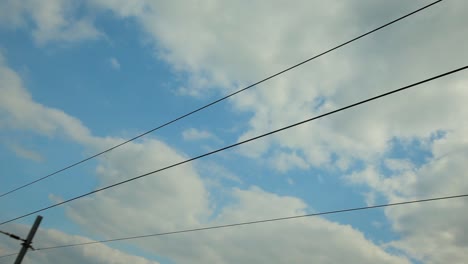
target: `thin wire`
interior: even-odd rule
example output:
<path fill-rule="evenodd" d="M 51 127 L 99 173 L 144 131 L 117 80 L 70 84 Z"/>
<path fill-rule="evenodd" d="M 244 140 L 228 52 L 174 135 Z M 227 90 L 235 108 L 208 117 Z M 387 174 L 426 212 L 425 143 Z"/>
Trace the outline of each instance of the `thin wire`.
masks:
<path fill-rule="evenodd" d="M 5 235 L 10 236 L 8 237 L 18 240 L 25 241 L 27 240 L 23 239 L 20 237 L 16 235 L 6 232 L 0 230 L 0 233 Z"/>
<path fill-rule="evenodd" d="M 467 198 L 468 194 L 463 194 L 461 195 L 447 196 L 401 202 L 383 204 L 371 206 L 359 207 L 335 210 L 316 213 L 307 214 L 284 217 L 259 220 L 237 223 L 205 227 L 189 229 L 167 232 L 144 235 L 111 239 L 105 240 L 85 242 L 83 243 L 70 244 L 46 247 L 36 249 L 36 251 L 42 250 L 46 250 L 70 247 L 80 246 L 101 243 L 106 243 L 116 241 L 130 240 L 151 237 L 162 236 L 193 232 L 208 230 L 218 229 L 241 226 L 271 222 L 290 220 L 294 219 L 318 216 L 336 214 L 349 212 L 366 210 L 379 208 L 396 206 L 436 201 L 460 198 Z"/>
<path fill-rule="evenodd" d="M 203 106 L 196 109 L 177 118 L 167 122 L 157 127 L 147 131 L 123 142 L 103 151 L 77 162 L 28 183 L 15 188 L 0 195 L 0 198 L 48 178 L 78 165 L 101 155 L 117 148 L 153 132 L 169 125 L 187 117 L 205 109 L 251 88 L 278 76 L 313 60 L 349 44 L 395 23 L 430 7 L 442 1 L 443 0 L 438 0 L 405 15 L 383 25 L 356 37 L 330 49 L 303 61 L 283 70 L 261 80 L 248 86 L 223 97 Z"/>
<path fill-rule="evenodd" d="M 8 236 L 14 239 L 18 240 L 25 241 L 24 239 L 20 238 L 20 237 L 10 233 L 6 232 L 0 230 L 0 233 Z M 0 258 L 8 257 L 18 255 L 18 253 L 13 253 L 9 254 L 0 256 Z"/>
<path fill-rule="evenodd" d="M 194 157 L 185 160 L 132 178 L 110 185 L 89 192 L 40 209 L 6 221 L 0 223 L 1 225 L 41 212 L 56 207 L 101 191 L 115 187 L 162 171 L 188 163 L 193 161 L 243 144 L 268 136 L 294 127 L 340 112 L 384 97 L 396 93 L 403 91 L 408 89 L 443 77 L 467 69 L 468 65 L 454 70 L 417 82 L 391 91 L 366 99 L 332 111 L 283 127 L 239 142 L 234 144 L 229 145 L 207 153 Z"/>
<path fill-rule="evenodd" d="M 18 253 L 13 253 L 9 254 L 0 256 L 0 258 L 8 257 L 20 254 Z"/>
<path fill-rule="evenodd" d="M 11 234 L 7 232 L 2 231 L 0 230 L 1 235 L 2 234 L 6 234 L 4 235 L 10 236 Z"/>

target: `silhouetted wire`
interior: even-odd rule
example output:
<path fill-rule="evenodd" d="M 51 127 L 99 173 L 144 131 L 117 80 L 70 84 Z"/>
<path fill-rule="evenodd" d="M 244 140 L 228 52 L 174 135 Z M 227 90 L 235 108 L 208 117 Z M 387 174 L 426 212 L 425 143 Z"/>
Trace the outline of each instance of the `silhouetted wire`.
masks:
<path fill-rule="evenodd" d="M 0 233 L 10 237 L 11 238 L 15 239 L 16 240 L 26 241 L 27 240 L 23 239 L 20 237 L 14 234 L 8 232 L 2 231 L 0 229 Z"/>
<path fill-rule="evenodd" d="M 3 231 L 0 230 L 0 233 L 10 237 L 11 238 L 15 239 L 16 240 L 25 241 L 27 240 L 23 239 L 20 237 L 11 233 Z M 0 256 L 0 258 L 8 257 L 18 255 L 18 253 L 10 253 L 12 254 L 8 254 Z"/>
<path fill-rule="evenodd" d="M 445 196 L 425 199 L 421 199 L 409 201 L 390 203 L 370 206 L 349 208 L 323 212 L 306 214 L 275 218 L 236 223 L 189 229 L 159 233 L 127 237 L 118 238 L 96 241 L 92 241 L 80 243 L 37 248 L 36 251 L 62 248 L 94 244 L 136 239 L 151 237 L 172 235 L 176 234 L 218 229 L 241 226 L 288 220 L 310 217 L 343 213 L 357 211 L 388 207 L 412 204 L 452 199 L 461 198 L 467 198 L 468 194 L 463 194 L 461 195 Z"/>
<path fill-rule="evenodd" d="M 198 112 L 240 93 L 271 79 L 309 62 L 324 55 L 340 48 L 355 41 L 382 29 L 432 6 L 442 1 L 443 0 L 438 0 L 405 15 L 383 25 L 356 37 L 330 49 L 292 66 L 263 79 L 257 82 L 223 97 L 196 109 L 179 117 L 165 123 L 157 127 L 147 131 L 123 142 L 103 151 L 58 170 L 28 183 L 15 188 L 0 195 L 2 197 L 41 181 L 78 165 L 101 155 L 117 148 L 153 132 L 178 121 Z"/>
<path fill-rule="evenodd" d="M 0 256 L 0 258 L 3 258 L 17 255 L 20 253 L 13 253 L 9 254 Z"/>
<path fill-rule="evenodd" d="M 209 230 L 226 228 L 273 222 L 289 220 L 310 217 L 343 213 L 356 211 L 360 211 L 380 208 L 404 205 L 444 200 L 462 198 L 467 198 L 468 194 L 447 196 L 416 200 L 392 203 L 361 207 L 357 207 L 323 212 L 299 215 L 283 217 L 258 220 L 245 222 L 204 227 L 188 229 L 166 232 L 151 234 L 119 238 L 79 243 L 61 245 L 39 248 L 36 249 L 36 251 L 56 249 L 71 247 L 82 246 L 94 244 L 137 239 L 152 237 L 172 235 L 176 234 L 187 233 Z M 12 254 L 0 256 L 0 258 L 17 255 L 17 252 Z"/>
<path fill-rule="evenodd" d="M 372 97 L 326 113 L 283 127 L 239 142 L 218 149 L 195 157 L 190 158 L 156 170 L 107 186 L 86 193 L 43 208 L 14 218 L 0 223 L 1 225 L 41 212 L 56 207 L 101 191 L 115 187 L 162 171 L 205 157 L 243 144 L 286 130 L 312 121 L 318 119 L 346 110 L 350 108 L 376 100 L 405 90 L 440 78 L 467 69 L 468 65 L 454 70 L 408 85 L 382 94 Z"/>

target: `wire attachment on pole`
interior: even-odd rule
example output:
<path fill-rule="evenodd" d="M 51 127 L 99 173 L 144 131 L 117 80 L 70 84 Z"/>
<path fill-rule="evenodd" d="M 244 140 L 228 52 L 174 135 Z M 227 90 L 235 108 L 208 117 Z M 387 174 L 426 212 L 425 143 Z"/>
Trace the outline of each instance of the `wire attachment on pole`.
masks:
<path fill-rule="evenodd" d="M 6 232 L 0 230 L 0 234 L 1 233 L 10 237 L 11 238 L 16 239 L 14 240 L 19 240 L 24 242 L 27 240 L 20 238 L 22 237 L 17 236 L 17 235 Z"/>
<path fill-rule="evenodd" d="M 37 216 L 35 221 L 30 231 L 26 240 L 21 244 L 23 246 L 22 247 L 16 259 L 14 264 L 21 264 L 24 257 L 28 249 L 36 250 L 31 246 L 31 244 L 36 232 L 43 218 L 41 215 Z"/>

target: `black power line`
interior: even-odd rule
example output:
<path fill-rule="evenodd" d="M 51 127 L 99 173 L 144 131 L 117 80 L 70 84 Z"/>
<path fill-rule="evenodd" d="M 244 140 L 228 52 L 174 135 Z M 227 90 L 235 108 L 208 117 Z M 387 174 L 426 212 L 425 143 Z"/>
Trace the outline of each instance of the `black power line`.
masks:
<path fill-rule="evenodd" d="M 69 165 L 61 169 L 25 184 L 17 187 L 0 195 L 2 197 L 17 191 L 31 185 L 46 179 L 59 173 L 69 169 L 117 148 L 153 132 L 203 110 L 214 105 L 231 97 L 278 76 L 324 55 L 338 49 L 364 37 L 382 29 L 408 17 L 426 9 L 442 1 L 443 0 L 438 0 L 407 14 L 376 28 L 356 37 L 330 49 L 303 61 L 283 70 L 261 80 L 248 86 L 223 97 L 196 109 L 190 112 L 178 117 L 159 126 L 136 136 L 112 147 L 101 152 L 95 154 L 84 159 Z"/>
<path fill-rule="evenodd" d="M 41 212 L 56 207 L 101 191 L 115 187 L 150 175 L 156 173 L 194 161 L 207 156 L 250 142 L 303 124 L 352 108 L 357 106 L 363 104 L 388 96 L 431 81 L 450 75 L 460 71 L 468 69 L 468 66 L 464 66 L 429 78 L 388 92 L 348 105 L 323 114 L 318 115 L 302 121 L 259 135 L 218 149 L 195 157 L 190 158 L 185 160 L 135 177 L 100 188 L 52 205 L 43 208 L 17 217 L 0 223 L 1 225 Z"/>
<path fill-rule="evenodd" d="M 20 237 L 16 235 L 6 232 L 0 230 L 0 233 L 8 236 L 11 238 L 22 241 L 23 241 L 24 243 L 25 239 L 23 239 Z"/>
<path fill-rule="evenodd" d="M 20 237 L 14 234 L 7 232 L 1 231 L 0 229 L 0 233 L 9 236 L 11 238 L 16 239 L 14 240 L 19 240 L 23 242 L 22 245 L 25 243 L 27 243 L 27 240 Z M 11 253 L 13 254 L 9 254 L 0 256 L 0 258 L 12 256 L 18 255 L 20 253 Z M 35 250 L 30 244 L 29 247 L 30 248 L 33 250 Z"/>
<path fill-rule="evenodd" d="M 93 241 L 81 243 L 69 244 L 46 247 L 36 249 L 36 251 L 45 250 L 56 249 L 70 247 L 89 245 L 93 244 L 136 239 L 151 237 L 172 235 L 176 234 L 202 231 L 209 230 L 226 228 L 257 224 L 289 220 L 303 218 L 318 216 L 335 214 L 373 209 L 396 206 L 405 205 L 428 202 L 461 198 L 467 198 L 468 194 L 460 194 L 462 195 L 457 195 L 438 197 L 423 199 L 392 203 L 383 204 L 370 206 L 349 208 L 308 214 L 290 216 L 258 220 L 236 223 L 212 226 L 188 229 L 166 232 L 151 234 L 119 238 L 96 241 Z"/>
<path fill-rule="evenodd" d="M 0 258 L 3 258 L 17 255 L 20 253 L 13 253 L 9 254 L 0 256 Z"/>
<path fill-rule="evenodd" d="M 22 241 L 26 241 L 25 240 L 18 236 L 10 233 L 6 232 L 0 230 L 0 233 L 8 236 L 11 238 Z M 9 254 L 0 256 L 0 258 L 2 258 L 12 256 L 18 255 L 18 253 L 11 253 L 13 254 Z"/>

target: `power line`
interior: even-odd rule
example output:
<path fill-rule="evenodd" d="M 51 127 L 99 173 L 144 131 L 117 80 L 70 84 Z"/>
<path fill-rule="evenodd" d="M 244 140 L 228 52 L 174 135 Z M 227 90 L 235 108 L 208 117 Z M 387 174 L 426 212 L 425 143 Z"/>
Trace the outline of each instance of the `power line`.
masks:
<path fill-rule="evenodd" d="M 8 236 L 11 238 L 22 241 L 23 241 L 24 243 L 25 239 L 23 239 L 20 237 L 16 235 L 6 232 L 0 230 L 0 233 Z"/>
<path fill-rule="evenodd" d="M 258 224 L 296 219 L 310 217 L 343 213 L 388 207 L 412 204 L 452 199 L 463 198 L 467 198 L 468 194 L 464 194 L 460 195 L 456 195 L 414 200 L 401 202 L 383 204 L 370 206 L 349 208 L 322 212 L 291 216 L 259 220 L 228 224 L 181 230 L 159 233 L 119 238 L 79 243 L 37 248 L 36 251 L 62 248 L 80 246 L 118 241 L 137 239 L 150 237 L 163 236 L 185 233 L 196 232 L 200 231 L 218 229 L 249 225 Z"/>
<path fill-rule="evenodd" d="M 188 163 L 193 161 L 243 144 L 289 129 L 336 113 L 382 98 L 392 94 L 400 92 L 408 89 L 455 73 L 467 69 L 468 66 L 464 66 L 435 76 L 406 86 L 378 95 L 334 110 L 287 126 L 241 141 L 218 149 L 195 157 L 190 158 L 185 160 L 135 177 L 100 188 L 66 200 L 23 215 L 0 223 L 1 225 L 41 212 L 56 207 L 101 191 L 115 187 L 162 171 Z"/>
<path fill-rule="evenodd" d="M 9 254 L 0 256 L 0 258 L 8 257 L 18 255 L 18 253 L 13 253 Z"/>
<path fill-rule="evenodd" d="M 278 76 L 313 60 L 349 44 L 395 23 L 430 7 L 442 1 L 443 0 L 438 0 L 407 14 L 376 28 L 356 37 L 330 49 L 312 57 L 274 74 L 248 86 L 234 92 L 214 101 L 176 118 L 161 125 L 136 136 L 112 147 L 101 152 L 95 154 L 84 159 L 69 165 L 59 170 L 53 172 L 49 174 L 1 194 L 0 197 L 2 197 L 17 191 L 31 185 L 46 179 L 59 173 L 69 169 L 117 148 L 144 136 L 169 125 L 194 114 L 214 105 L 231 97 Z"/>
<path fill-rule="evenodd" d="M 19 236 L 6 232 L 0 230 L 0 233 L 8 236 L 14 239 L 23 241 L 25 240 L 19 237 Z M 8 257 L 18 255 L 18 253 L 11 253 L 13 254 L 8 254 L 0 256 L 0 258 Z"/>

